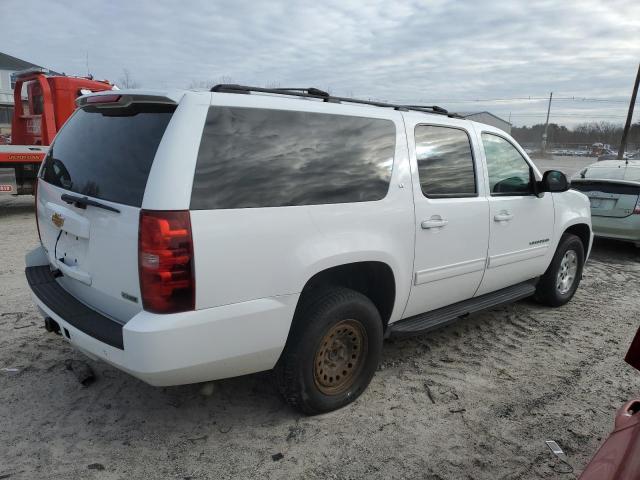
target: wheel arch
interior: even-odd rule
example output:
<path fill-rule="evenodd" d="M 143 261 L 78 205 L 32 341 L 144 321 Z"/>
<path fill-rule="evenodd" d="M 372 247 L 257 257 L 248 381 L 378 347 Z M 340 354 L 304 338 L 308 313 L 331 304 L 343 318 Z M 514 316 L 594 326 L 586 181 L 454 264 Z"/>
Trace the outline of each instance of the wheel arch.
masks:
<path fill-rule="evenodd" d="M 300 295 L 296 309 L 296 313 L 306 298 L 319 288 L 332 286 L 349 288 L 363 294 L 371 300 L 378 310 L 382 319 L 384 330 L 387 327 L 395 306 L 397 296 L 396 277 L 390 265 L 382 261 L 357 261 L 328 267 L 312 275 L 305 284 Z M 294 313 L 294 322 L 296 318 Z"/>
<path fill-rule="evenodd" d="M 563 234 L 570 233 L 576 235 L 581 241 L 583 245 L 584 249 L 585 261 L 589 254 L 590 249 L 592 232 L 591 233 L 591 228 L 588 224 L 584 223 L 576 223 L 569 226 L 564 230 Z"/>

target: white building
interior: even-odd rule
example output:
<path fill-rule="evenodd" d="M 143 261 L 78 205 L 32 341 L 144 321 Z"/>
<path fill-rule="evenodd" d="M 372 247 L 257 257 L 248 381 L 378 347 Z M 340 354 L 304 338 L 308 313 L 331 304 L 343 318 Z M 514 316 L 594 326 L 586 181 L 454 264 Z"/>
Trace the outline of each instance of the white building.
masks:
<path fill-rule="evenodd" d="M 512 125 L 511 123 L 487 111 L 482 111 L 480 112 L 456 112 L 460 115 L 471 120 L 486 124 L 491 125 L 500 129 L 510 134 Z"/>

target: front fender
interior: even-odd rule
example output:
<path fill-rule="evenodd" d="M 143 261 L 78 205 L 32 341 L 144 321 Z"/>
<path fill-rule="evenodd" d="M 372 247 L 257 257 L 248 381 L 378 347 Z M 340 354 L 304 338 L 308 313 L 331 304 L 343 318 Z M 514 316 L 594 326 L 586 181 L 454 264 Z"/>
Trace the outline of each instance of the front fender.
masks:
<path fill-rule="evenodd" d="M 589 226 L 590 235 L 587 252 L 585 252 L 585 260 L 589 257 L 593 241 L 593 233 L 592 228 L 590 203 L 588 197 L 582 193 L 575 190 L 567 190 L 569 191 L 558 193 L 553 193 L 554 208 L 555 212 L 554 233 L 554 252 L 563 233 L 572 226 L 581 224 Z"/>

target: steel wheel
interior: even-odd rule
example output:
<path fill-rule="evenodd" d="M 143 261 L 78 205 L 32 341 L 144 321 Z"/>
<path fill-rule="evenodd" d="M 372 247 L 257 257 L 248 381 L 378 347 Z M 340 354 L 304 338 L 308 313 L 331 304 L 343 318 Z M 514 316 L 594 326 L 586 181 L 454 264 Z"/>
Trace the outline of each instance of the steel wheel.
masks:
<path fill-rule="evenodd" d="M 563 295 L 570 291 L 574 283 L 578 268 L 578 258 L 577 253 L 573 250 L 567 250 L 562 258 L 556 279 L 556 288 L 559 294 Z"/>
<path fill-rule="evenodd" d="M 325 395 L 338 395 L 351 387 L 363 366 L 367 355 L 367 334 L 361 323 L 355 320 L 350 319 L 342 321 L 331 327 L 321 341 L 314 357 L 314 380 L 317 388 Z"/>

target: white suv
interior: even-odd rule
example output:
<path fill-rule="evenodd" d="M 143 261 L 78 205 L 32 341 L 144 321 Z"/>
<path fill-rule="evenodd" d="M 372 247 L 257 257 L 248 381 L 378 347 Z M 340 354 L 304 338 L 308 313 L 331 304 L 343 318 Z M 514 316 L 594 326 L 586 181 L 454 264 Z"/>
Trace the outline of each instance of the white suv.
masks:
<path fill-rule="evenodd" d="M 49 330 L 57 331 L 88 356 L 105 361 L 153 385 L 175 385 L 219 379 L 275 368 L 277 382 L 288 404 L 310 414 L 332 410 L 353 401 L 366 388 L 378 366 L 384 337 L 419 333 L 443 325 L 467 313 L 534 295 L 542 303 L 556 307 L 572 299 L 592 242 L 589 201 L 583 194 L 569 189 L 564 174 L 553 171 L 542 176 L 518 144 L 501 130 L 457 117 L 437 107 L 412 107 L 334 97 L 317 89 L 286 90 L 223 85 L 206 92 L 118 91 L 81 96 L 78 109 L 57 135 L 39 174 L 36 204 L 41 246 L 27 255 L 26 277 Z"/>

